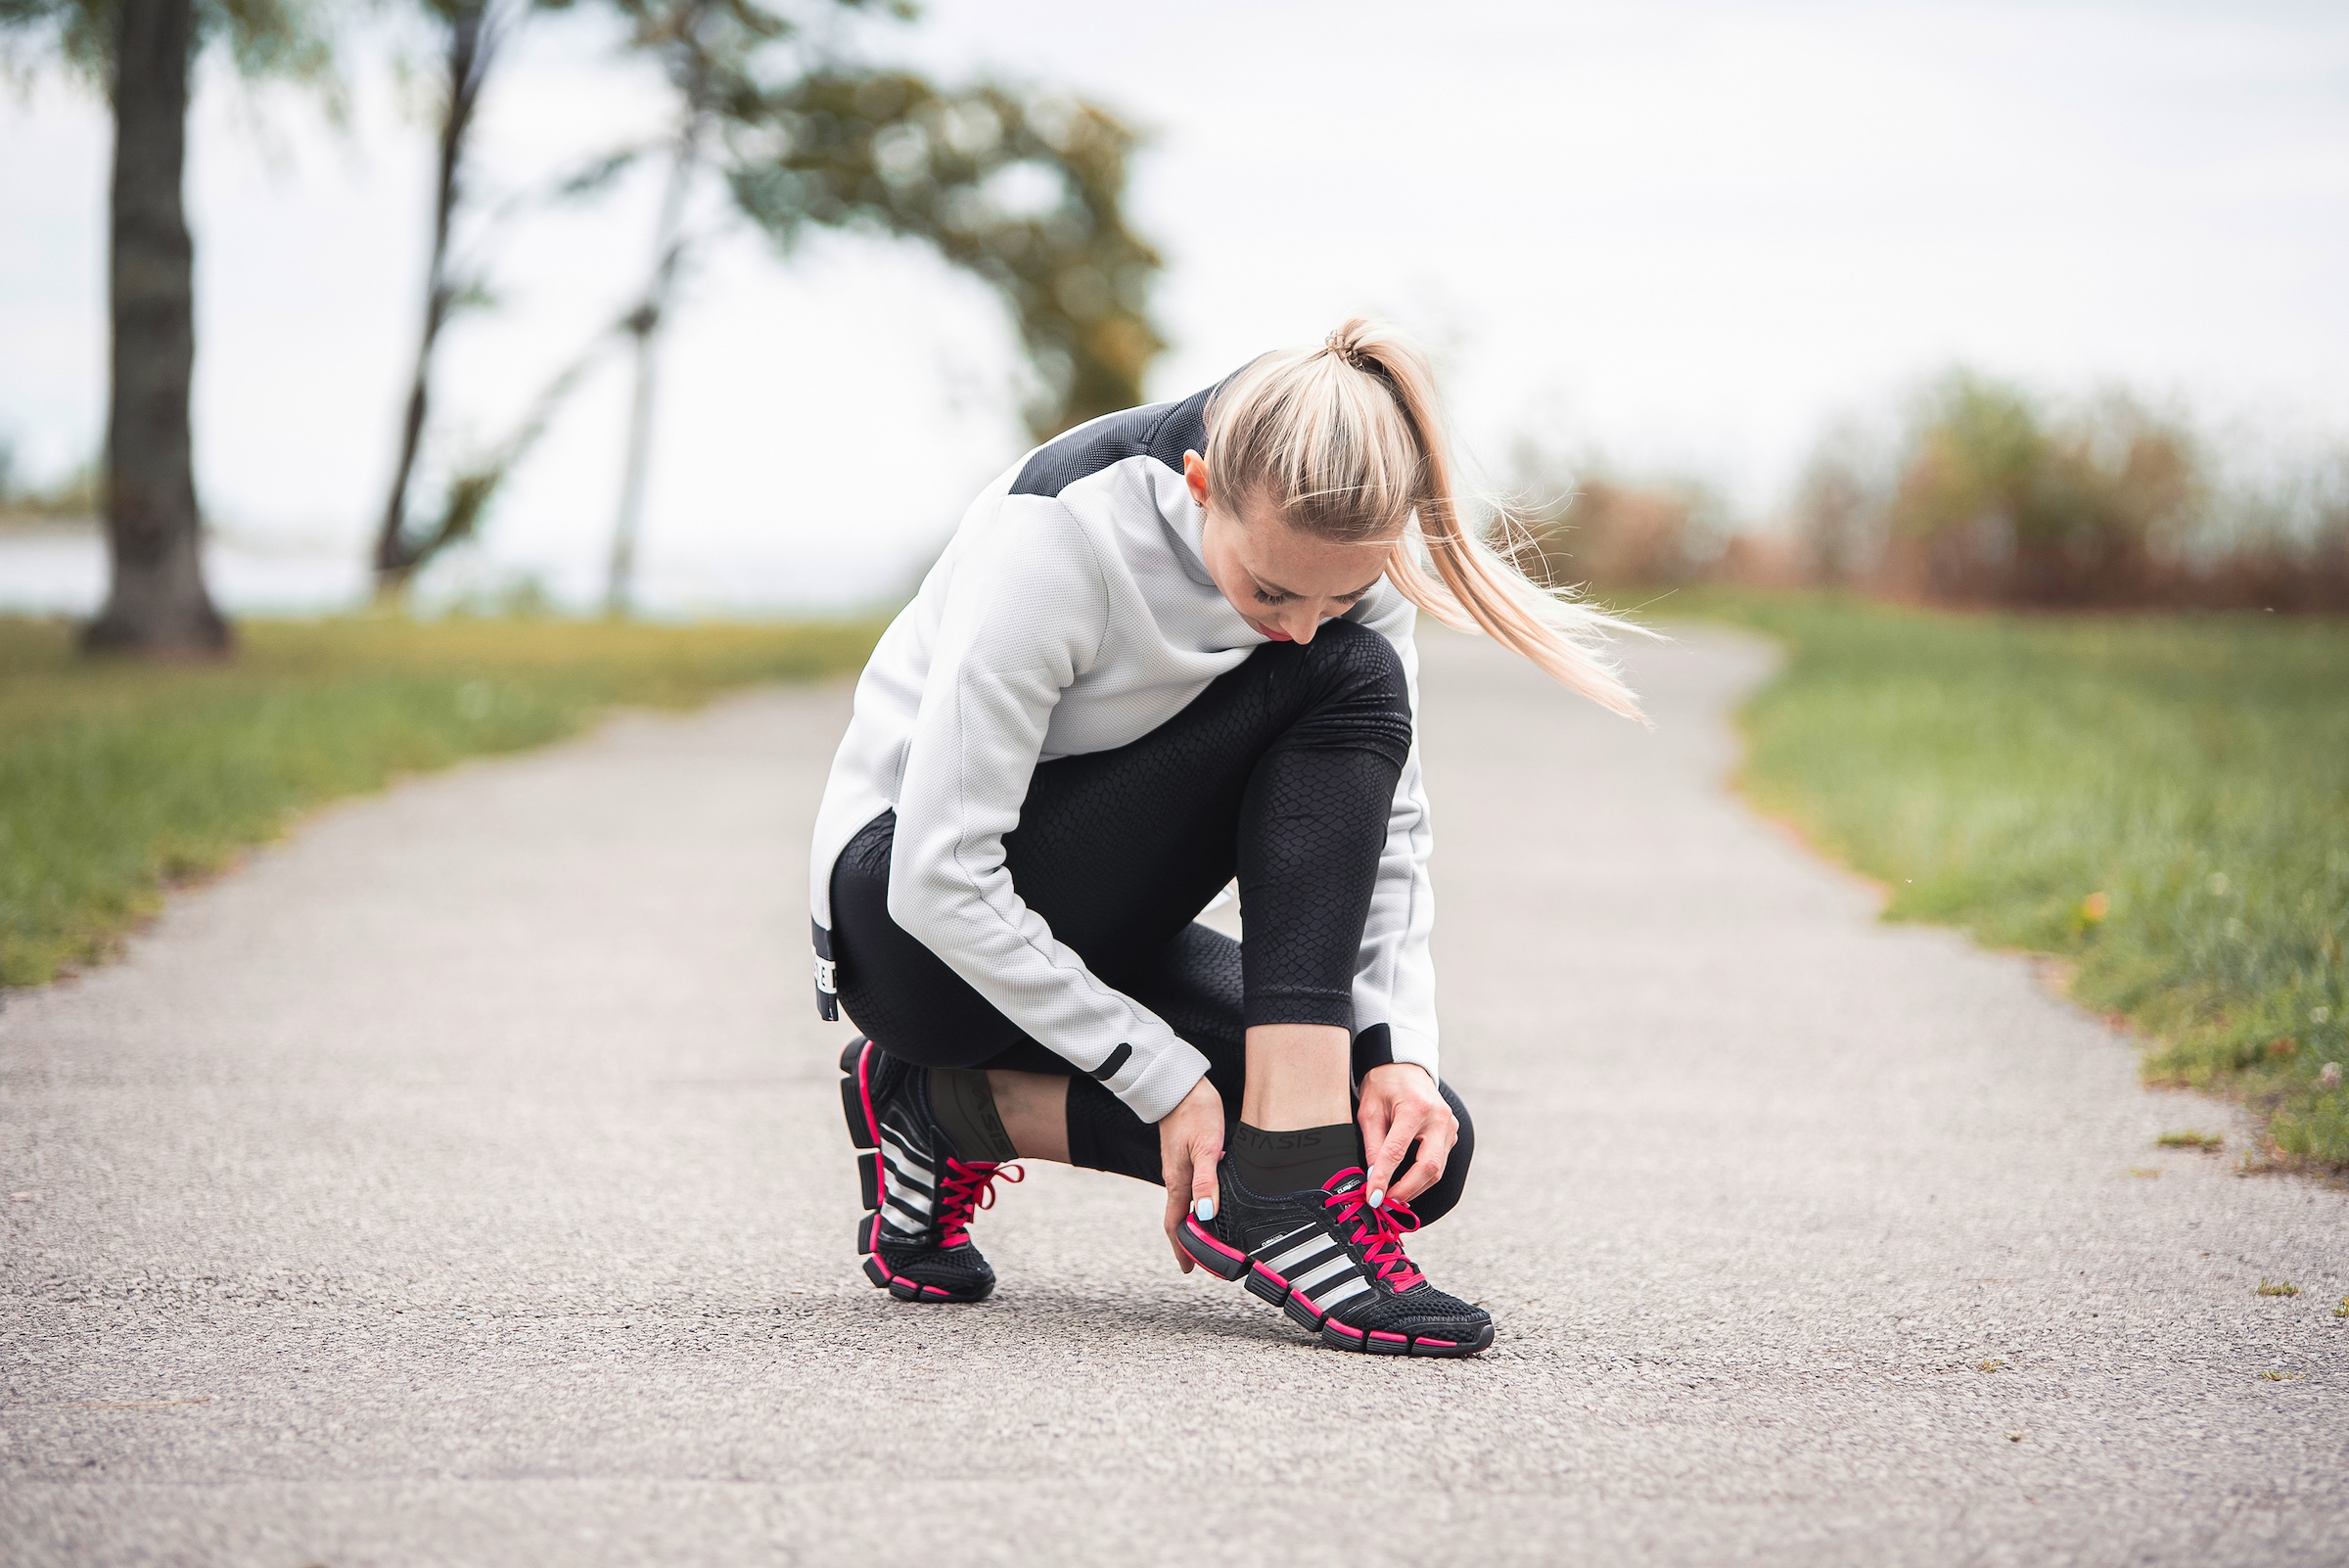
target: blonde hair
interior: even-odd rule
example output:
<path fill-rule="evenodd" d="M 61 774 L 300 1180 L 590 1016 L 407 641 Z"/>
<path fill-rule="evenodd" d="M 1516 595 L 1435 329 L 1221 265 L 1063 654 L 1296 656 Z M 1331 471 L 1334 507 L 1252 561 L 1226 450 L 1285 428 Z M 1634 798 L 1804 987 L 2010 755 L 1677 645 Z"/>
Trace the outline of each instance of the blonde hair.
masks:
<path fill-rule="evenodd" d="M 1209 473 L 1218 491 L 1237 501 L 1268 503 L 1290 528 L 1347 544 L 1392 540 L 1385 576 L 1405 597 L 1448 625 L 1492 636 L 1571 689 L 1615 713 L 1645 722 L 1639 704 L 1602 649 L 1605 633 L 1641 629 L 1578 600 L 1571 590 L 1535 583 L 1465 519 L 1428 360 L 1399 330 L 1359 317 L 1345 322 L 1318 346 L 1264 354 L 1220 387 L 1207 408 Z M 1503 533 L 1522 543 L 1524 530 L 1502 510 Z"/>

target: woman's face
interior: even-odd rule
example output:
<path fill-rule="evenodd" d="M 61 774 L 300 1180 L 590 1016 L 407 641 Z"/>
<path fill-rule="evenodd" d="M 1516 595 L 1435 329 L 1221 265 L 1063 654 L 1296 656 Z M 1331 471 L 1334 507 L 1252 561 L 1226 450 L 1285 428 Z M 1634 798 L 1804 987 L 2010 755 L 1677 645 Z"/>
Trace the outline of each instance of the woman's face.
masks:
<path fill-rule="evenodd" d="M 1227 600 L 1257 632 L 1276 641 L 1310 642 L 1321 623 L 1353 608 L 1380 579 L 1392 541 L 1340 543 L 1294 530 L 1267 508 L 1257 506 L 1243 519 L 1228 498 L 1212 489 L 1207 465 L 1196 452 L 1185 452 L 1183 471 L 1194 499 L 1203 508 L 1202 554 L 1212 578 Z"/>

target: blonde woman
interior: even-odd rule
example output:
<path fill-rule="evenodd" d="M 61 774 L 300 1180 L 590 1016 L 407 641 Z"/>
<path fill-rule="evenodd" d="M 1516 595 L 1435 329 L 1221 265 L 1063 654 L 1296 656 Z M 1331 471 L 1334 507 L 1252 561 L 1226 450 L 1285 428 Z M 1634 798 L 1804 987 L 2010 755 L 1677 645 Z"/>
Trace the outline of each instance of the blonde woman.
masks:
<path fill-rule="evenodd" d="M 1061 1161 L 1163 1183 L 1176 1262 L 1237 1281 L 1338 1350 L 1467 1357 L 1493 1341 L 1488 1314 L 1435 1288 L 1405 1256 L 1403 1235 L 1457 1203 L 1473 1147 L 1468 1113 L 1439 1075 L 1427 861 L 1433 841 L 1415 741 L 1415 611 L 1488 633 L 1608 709 L 1636 717 L 1636 702 L 1592 648 L 1607 618 L 1534 588 L 1478 540 L 1461 518 L 1428 363 L 1399 333 L 1358 318 L 1313 348 L 1266 355 L 1207 392 L 1096 420 L 1038 447 L 985 491 L 865 669 L 818 817 L 810 877 L 819 1007 L 864 1031 L 842 1054 L 843 1095 L 868 1210 L 857 1234 L 869 1278 L 904 1302 L 977 1302 L 995 1282 L 967 1228 L 1021 1158 Z M 1194 919 L 1236 876 L 1246 938 L 1237 944 Z"/>

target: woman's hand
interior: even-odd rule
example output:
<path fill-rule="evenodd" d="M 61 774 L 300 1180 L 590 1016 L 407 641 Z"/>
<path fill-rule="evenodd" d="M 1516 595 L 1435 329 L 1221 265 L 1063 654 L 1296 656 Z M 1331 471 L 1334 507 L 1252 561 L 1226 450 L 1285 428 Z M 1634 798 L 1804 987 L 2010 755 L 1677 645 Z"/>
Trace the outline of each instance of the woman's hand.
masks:
<path fill-rule="evenodd" d="M 1175 1239 L 1178 1226 L 1187 1209 L 1203 1201 L 1211 1218 L 1219 1195 L 1217 1176 L 1224 1139 L 1224 1116 L 1220 1094 L 1204 1075 L 1179 1104 L 1159 1123 L 1163 1170 L 1168 1198 L 1165 1229 L 1182 1271 L 1189 1272 L 1196 1265 Z"/>
<path fill-rule="evenodd" d="M 1459 1133 L 1456 1117 L 1438 1091 L 1432 1074 L 1415 1063 L 1396 1062 L 1373 1068 L 1362 1078 L 1359 1115 L 1364 1149 L 1368 1156 L 1367 1200 L 1374 1209 L 1391 1200 L 1409 1202 L 1440 1179 Z M 1420 1142 L 1419 1153 L 1402 1182 L 1387 1189 L 1414 1138 Z"/>

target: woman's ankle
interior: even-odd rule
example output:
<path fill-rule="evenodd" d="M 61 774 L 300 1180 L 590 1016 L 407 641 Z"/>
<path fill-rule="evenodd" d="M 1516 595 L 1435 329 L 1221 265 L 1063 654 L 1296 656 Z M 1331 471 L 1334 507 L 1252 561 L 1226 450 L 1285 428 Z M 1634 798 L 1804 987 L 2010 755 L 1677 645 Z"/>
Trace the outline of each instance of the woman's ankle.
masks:
<path fill-rule="evenodd" d="M 1269 1024 L 1250 1027 L 1246 1033 L 1246 1079 L 1239 1119 L 1252 1127 L 1269 1131 L 1311 1129 L 1352 1122 L 1351 1037 L 1347 1030 L 1334 1026 L 1300 1024 Z"/>
<path fill-rule="evenodd" d="M 1068 1119 L 1069 1077 L 1001 1070 L 987 1070 L 985 1077 L 992 1092 L 1001 1123 L 1019 1158 L 1071 1163 Z"/>

